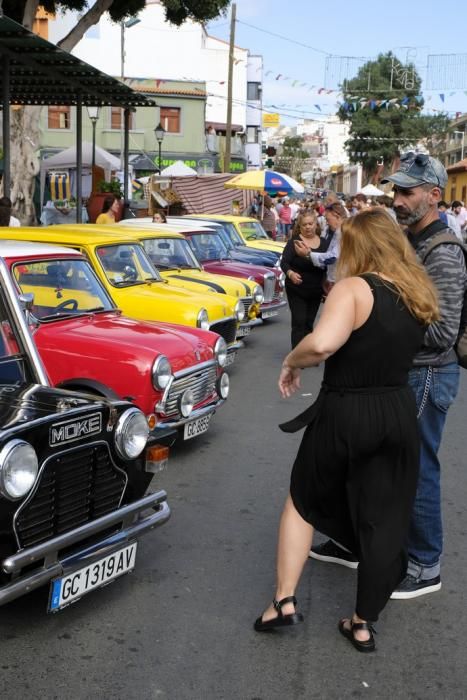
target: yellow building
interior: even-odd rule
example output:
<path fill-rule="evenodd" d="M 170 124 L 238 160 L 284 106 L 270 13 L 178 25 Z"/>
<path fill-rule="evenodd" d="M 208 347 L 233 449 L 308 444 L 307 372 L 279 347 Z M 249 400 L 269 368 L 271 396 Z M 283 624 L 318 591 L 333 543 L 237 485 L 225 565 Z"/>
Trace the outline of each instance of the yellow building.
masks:
<path fill-rule="evenodd" d="M 467 198 L 467 158 L 464 159 L 448 167 L 447 166 L 448 180 L 445 190 L 445 198 L 450 202 L 457 200 L 462 201 L 465 205 Z"/>

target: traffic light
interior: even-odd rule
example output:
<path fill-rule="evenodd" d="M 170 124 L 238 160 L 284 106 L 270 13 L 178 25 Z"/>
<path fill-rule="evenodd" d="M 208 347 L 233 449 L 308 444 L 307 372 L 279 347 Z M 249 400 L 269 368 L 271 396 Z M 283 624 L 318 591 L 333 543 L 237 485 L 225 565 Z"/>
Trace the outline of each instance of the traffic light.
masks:
<path fill-rule="evenodd" d="M 269 158 L 273 157 L 275 156 L 277 152 L 275 147 L 271 146 L 268 146 L 266 150 L 266 153 Z"/>

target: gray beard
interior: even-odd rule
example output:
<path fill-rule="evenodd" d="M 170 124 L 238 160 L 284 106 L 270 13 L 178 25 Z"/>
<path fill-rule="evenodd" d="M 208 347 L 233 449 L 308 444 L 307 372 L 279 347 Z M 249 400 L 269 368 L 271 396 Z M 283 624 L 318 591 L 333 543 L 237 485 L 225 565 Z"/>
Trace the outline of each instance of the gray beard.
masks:
<path fill-rule="evenodd" d="M 394 209 L 397 219 L 399 223 L 405 226 L 410 226 L 420 221 L 430 209 L 430 206 L 428 202 L 422 202 L 419 207 L 412 211 L 407 213 L 406 211 L 400 211 L 396 208 Z"/>

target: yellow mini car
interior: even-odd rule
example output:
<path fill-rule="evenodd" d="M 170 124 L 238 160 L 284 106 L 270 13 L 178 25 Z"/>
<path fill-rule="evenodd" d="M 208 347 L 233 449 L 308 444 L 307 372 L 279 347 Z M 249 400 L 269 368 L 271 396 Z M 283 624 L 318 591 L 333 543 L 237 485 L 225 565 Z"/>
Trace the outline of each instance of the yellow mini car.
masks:
<path fill-rule="evenodd" d="M 256 218 L 230 215 L 210 214 L 205 214 L 201 215 L 189 215 L 189 218 L 207 220 L 215 222 L 225 222 L 233 225 L 238 235 L 241 237 L 243 244 L 254 249 L 265 250 L 272 251 L 281 255 L 285 246 L 285 242 L 274 241 L 270 239 L 259 221 Z"/>
<path fill-rule="evenodd" d="M 236 338 L 238 323 L 244 319 L 245 311 L 241 300 L 226 295 L 198 294 L 168 284 L 153 266 L 142 245 L 130 235 L 126 237 L 109 231 L 104 232 L 99 228 L 95 231 L 93 225 L 77 225 L 71 226 L 33 227 L 29 228 L 1 229 L 0 237 L 18 240 L 60 244 L 80 251 L 86 256 L 111 297 L 125 315 L 138 319 L 179 324 L 214 331 L 224 338 L 228 347 L 228 365 L 234 360 L 236 350 L 243 345 Z"/>
<path fill-rule="evenodd" d="M 194 254 L 188 240 L 176 229 L 185 230 L 180 226 L 164 224 L 159 225 L 151 223 L 138 225 L 138 220 L 134 219 L 130 235 L 142 243 L 153 264 L 158 270 L 163 278 L 168 280 L 169 284 L 188 289 L 196 293 L 210 293 L 226 295 L 240 299 L 245 311 L 245 319 L 240 323 L 237 333 L 237 338 L 242 338 L 250 334 L 251 328 L 263 323 L 259 317 L 261 304 L 264 298 L 264 294 L 260 285 L 246 278 L 239 278 L 211 273 L 204 270 Z M 124 236 L 128 236 L 129 226 L 105 226 L 105 231 L 111 230 Z"/>

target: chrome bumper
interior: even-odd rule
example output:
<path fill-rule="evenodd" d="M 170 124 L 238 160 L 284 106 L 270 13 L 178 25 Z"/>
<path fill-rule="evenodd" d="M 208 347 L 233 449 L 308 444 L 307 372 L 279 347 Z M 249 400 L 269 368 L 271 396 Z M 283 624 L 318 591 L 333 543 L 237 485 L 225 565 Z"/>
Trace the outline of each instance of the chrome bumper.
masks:
<path fill-rule="evenodd" d="M 191 421 L 215 412 L 219 406 L 223 404 L 226 400 L 219 397 L 216 401 L 212 402 L 204 407 L 195 410 L 186 418 L 162 419 L 158 425 L 160 425 L 169 428 L 179 428 Z"/>
<path fill-rule="evenodd" d="M 265 303 L 261 304 L 260 308 L 260 312 L 265 311 L 274 310 L 278 310 L 286 306 L 287 306 L 287 300 L 285 299 L 280 300 L 282 301 L 277 302 L 273 302 Z"/>
<path fill-rule="evenodd" d="M 227 353 L 228 355 L 240 349 L 245 347 L 242 341 L 238 340 L 231 343 L 227 346 Z"/>
<path fill-rule="evenodd" d="M 123 506 L 117 510 L 40 544 L 25 549 L 4 559 L 1 565 L 3 571 L 14 576 L 12 581 L 0 587 L 0 605 L 5 604 L 45 584 L 54 578 L 60 577 L 71 567 L 95 558 L 98 552 L 99 557 L 104 557 L 122 545 L 165 523 L 170 518 L 170 508 L 167 502 L 167 494 L 162 490 L 146 496 L 133 503 Z M 121 524 L 122 528 L 119 532 L 107 536 L 98 542 L 59 560 L 59 552 L 104 530 Z M 26 573 L 21 575 L 22 568 L 35 563 L 44 559 L 43 565 Z M 141 516 L 141 512 L 152 508 L 155 513 Z"/>
<path fill-rule="evenodd" d="M 240 323 L 240 328 L 245 327 L 250 327 L 250 328 L 258 326 L 263 324 L 263 322 L 261 318 L 255 317 L 257 318 L 252 319 L 247 322 L 244 322 Z"/>

